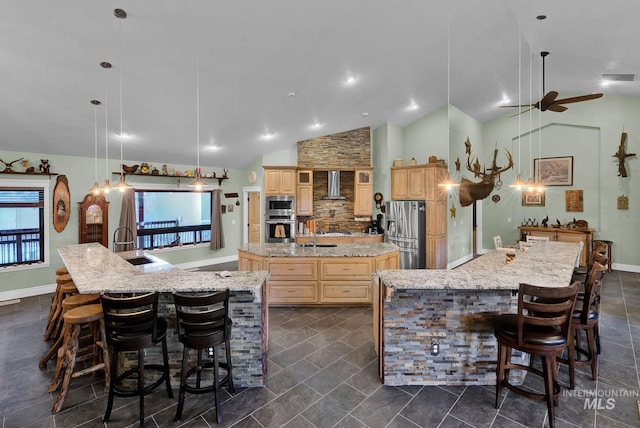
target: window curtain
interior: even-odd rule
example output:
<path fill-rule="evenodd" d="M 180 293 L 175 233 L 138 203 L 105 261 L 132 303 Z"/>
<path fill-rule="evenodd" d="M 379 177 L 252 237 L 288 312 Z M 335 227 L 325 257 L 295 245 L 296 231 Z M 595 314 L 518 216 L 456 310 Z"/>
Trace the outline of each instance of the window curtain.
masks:
<path fill-rule="evenodd" d="M 222 189 L 216 189 L 212 191 L 211 202 L 211 231 L 210 248 L 214 250 L 224 248 L 224 238 L 222 222 L 222 212 L 221 207 Z"/>
<path fill-rule="evenodd" d="M 136 249 L 137 233 L 135 209 L 135 193 L 133 189 L 127 189 L 123 194 L 119 225 L 115 238 L 118 243 L 129 243 L 125 244 L 114 245 L 113 251 L 116 252 L 133 250 Z"/>

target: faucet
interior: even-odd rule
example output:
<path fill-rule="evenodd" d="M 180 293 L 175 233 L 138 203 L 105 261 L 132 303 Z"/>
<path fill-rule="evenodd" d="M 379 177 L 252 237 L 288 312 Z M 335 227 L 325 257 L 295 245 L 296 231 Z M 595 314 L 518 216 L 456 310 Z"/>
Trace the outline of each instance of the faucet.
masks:
<path fill-rule="evenodd" d="M 319 233 L 320 232 L 319 227 L 315 227 L 317 228 L 314 228 L 313 238 L 312 243 L 313 243 L 313 247 L 315 248 L 317 243 L 317 233 Z"/>

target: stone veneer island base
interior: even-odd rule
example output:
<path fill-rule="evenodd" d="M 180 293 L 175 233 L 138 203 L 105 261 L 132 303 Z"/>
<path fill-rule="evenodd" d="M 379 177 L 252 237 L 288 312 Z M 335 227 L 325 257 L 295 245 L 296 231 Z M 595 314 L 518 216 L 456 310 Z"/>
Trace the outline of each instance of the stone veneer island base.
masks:
<path fill-rule="evenodd" d="M 498 312 L 516 312 L 518 287 L 521 282 L 543 286 L 568 286 L 579 249 L 578 244 L 549 242 L 531 247 L 528 251 L 513 250 L 516 254 L 515 260 L 507 265 L 504 251 L 492 251 L 454 270 L 390 270 L 378 272 L 378 297 L 374 307 L 374 331 L 380 364 L 380 375 L 385 385 L 494 385 L 496 378 L 497 345 L 493 332 L 491 320 Z M 529 355 L 514 352 L 514 358 L 526 364 Z M 525 374 L 512 371 L 512 376 L 521 380 Z"/>
<path fill-rule="evenodd" d="M 105 293 L 160 292 L 160 302 L 159 315 L 169 318 L 169 329 L 167 339 L 172 382 L 179 381 L 182 357 L 182 346 L 179 342 L 175 330 L 175 309 L 172 297 L 172 292 L 197 292 L 230 289 L 230 316 L 233 322 L 231 345 L 234 383 L 236 387 L 264 386 L 267 373 L 267 349 L 268 341 L 266 291 L 267 272 L 229 272 L 222 276 L 217 272 L 191 272 L 178 269 L 142 251 L 133 251 L 114 254 L 99 243 L 62 246 L 58 251 L 80 293 Z M 149 364 L 162 362 L 161 348 L 148 348 L 145 359 Z M 146 258 L 153 262 L 134 266 L 126 259 Z M 125 369 L 136 362 L 124 357 L 119 362 Z"/>

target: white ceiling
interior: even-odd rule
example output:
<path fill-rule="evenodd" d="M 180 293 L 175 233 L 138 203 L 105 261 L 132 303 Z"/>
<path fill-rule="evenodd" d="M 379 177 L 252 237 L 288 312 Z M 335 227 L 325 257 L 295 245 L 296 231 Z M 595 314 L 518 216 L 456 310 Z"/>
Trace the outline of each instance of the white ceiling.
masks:
<path fill-rule="evenodd" d="M 519 86 L 523 103 L 539 99 L 540 50 L 551 51 L 546 63 L 546 89 L 560 91 L 560 97 L 592 93 L 640 95 L 640 84 L 636 81 L 600 87 L 601 73 L 639 73 L 640 3 L 636 0 L 455 0 L 321 0 L 239 0 L 235 1 L 103 0 L 26 0 L 5 2 L 0 17 L 0 130 L 0 149 L 93 157 L 94 151 L 94 99 L 107 101 L 110 158 L 120 157 L 120 104 L 122 108 L 122 129 L 132 137 L 124 143 L 124 158 L 152 162 L 196 164 L 196 92 L 200 98 L 200 164 L 242 169 L 262 155 L 294 145 L 297 141 L 365 126 L 375 128 L 387 122 L 404 126 L 446 105 L 448 81 L 451 104 L 482 122 L 508 112 L 497 107 L 504 94 L 517 104 Z M 100 157 L 105 151 L 105 105 L 97 107 Z M 114 7 L 125 9 L 129 18 L 120 21 L 112 15 Z M 356 84 L 350 87 L 343 85 L 348 75 L 356 76 Z M 111 71 L 98 67 L 101 60 L 113 63 Z M 267 132 L 276 134 L 269 142 L 260 137 Z M 549 16 L 544 22 L 534 19 L 539 13 Z M 447 71 L 448 35 L 450 64 L 449 80 Z M 412 101 L 420 107 L 414 111 L 407 109 Z M 122 103 L 119 94 L 120 72 L 122 76 Z M 310 127 L 315 121 L 322 125 L 317 130 Z M 196 83 L 196 68 L 199 72 L 199 92 Z M 211 143 L 220 148 L 212 152 Z"/>

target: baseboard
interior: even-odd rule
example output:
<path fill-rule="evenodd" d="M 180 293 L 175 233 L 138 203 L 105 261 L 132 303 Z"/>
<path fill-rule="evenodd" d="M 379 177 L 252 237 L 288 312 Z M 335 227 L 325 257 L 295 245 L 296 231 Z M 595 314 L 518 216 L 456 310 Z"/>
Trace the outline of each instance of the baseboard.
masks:
<path fill-rule="evenodd" d="M 634 265 L 621 264 L 617 263 L 612 263 L 612 270 L 615 270 L 629 272 L 640 273 L 640 266 Z"/>
<path fill-rule="evenodd" d="M 41 295 L 55 292 L 56 284 L 50 284 L 48 285 L 44 285 L 26 288 L 22 289 L 12 290 L 4 292 L 0 292 L 0 301 L 5 301 Z"/>

